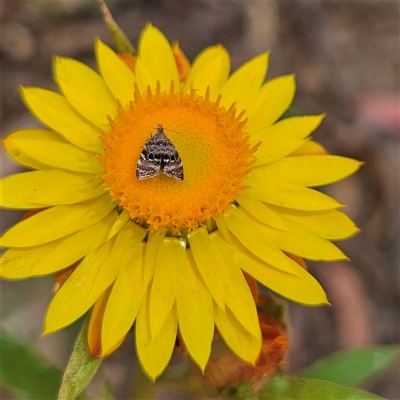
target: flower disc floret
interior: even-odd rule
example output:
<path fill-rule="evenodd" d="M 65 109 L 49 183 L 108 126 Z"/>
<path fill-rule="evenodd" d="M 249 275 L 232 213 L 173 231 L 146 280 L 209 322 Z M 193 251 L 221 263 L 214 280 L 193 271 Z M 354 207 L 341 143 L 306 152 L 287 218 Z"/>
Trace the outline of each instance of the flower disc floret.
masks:
<path fill-rule="evenodd" d="M 126 109 L 119 105 L 118 114 L 114 119 L 110 119 L 111 130 L 102 134 L 102 140 L 105 151 L 100 159 L 105 171 L 103 178 L 113 200 L 117 201 L 129 214 L 132 219 L 145 220 L 147 224 L 156 229 L 161 226 L 170 226 L 192 230 L 204 222 L 228 210 L 237 195 L 246 188 L 244 182 L 254 160 L 255 145 L 250 148 L 249 137 L 245 131 L 245 121 L 242 113 L 237 116 L 234 104 L 228 109 L 220 106 L 220 97 L 215 101 L 211 101 L 208 94 L 204 97 L 198 96 L 193 89 L 187 95 L 181 90 L 175 92 L 172 84 L 169 91 L 162 92 L 159 84 L 153 93 L 150 88 L 142 95 L 136 87 L 134 99 Z M 163 174 L 144 180 L 139 180 L 136 176 L 136 165 L 146 141 L 154 131 L 158 124 L 162 124 L 166 134 L 178 151 L 184 167 L 185 177 L 181 183 Z"/>

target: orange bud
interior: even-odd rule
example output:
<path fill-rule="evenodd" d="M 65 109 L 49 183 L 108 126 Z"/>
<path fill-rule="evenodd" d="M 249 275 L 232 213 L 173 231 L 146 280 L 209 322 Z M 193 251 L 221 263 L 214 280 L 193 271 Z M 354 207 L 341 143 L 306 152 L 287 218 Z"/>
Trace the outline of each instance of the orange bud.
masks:
<path fill-rule="evenodd" d="M 81 262 L 79 261 L 76 262 L 69 267 L 60 271 L 56 272 L 54 276 L 54 280 L 53 291 L 56 293 L 62 286 L 67 280 L 69 277 L 74 271 L 79 264 Z"/>
<path fill-rule="evenodd" d="M 307 266 L 304 260 L 304 259 L 299 256 L 289 253 L 285 251 L 284 253 L 290 258 L 306 270 L 308 270 Z"/>
<path fill-rule="evenodd" d="M 257 282 L 253 277 L 246 273 L 247 272 L 242 271 L 247 283 L 249 287 L 255 302 L 257 303 L 259 295 L 258 287 Z"/>
<path fill-rule="evenodd" d="M 188 76 L 191 69 L 191 67 L 190 63 L 185 55 L 179 46 L 178 42 L 174 42 L 172 45 L 172 49 L 175 59 L 178 70 L 179 77 L 182 82 L 185 82 Z"/>
<path fill-rule="evenodd" d="M 134 73 L 135 70 L 136 62 L 137 58 L 133 54 L 125 53 L 121 53 L 123 54 L 118 54 L 118 55 L 121 59 Z"/>
<path fill-rule="evenodd" d="M 248 364 L 239 358 L 225 347 L 223 350 L 214 352 L 207 365 L 203 378 L 204 382 L 208 385 L 221 390 L 241 384 L 246 383 L 250 384 L 255 390 L 260 387 L 272 376 L 279 370 L 288 348 L 289 340 L 286 335 L 286 328 L 285 323 L 281 320 L 278 312 L 277 317 L 273 316 L 275 312 L 281 306 L 275 303 L 273 299 L 266 296 L 260 296 L 260 302 L 263 310 L 258 312 L 259 319 L 262 337 L 261 353 L 255 365 Z M 271 315 L 264 312 L 269 309 L 274 312 Z"/>

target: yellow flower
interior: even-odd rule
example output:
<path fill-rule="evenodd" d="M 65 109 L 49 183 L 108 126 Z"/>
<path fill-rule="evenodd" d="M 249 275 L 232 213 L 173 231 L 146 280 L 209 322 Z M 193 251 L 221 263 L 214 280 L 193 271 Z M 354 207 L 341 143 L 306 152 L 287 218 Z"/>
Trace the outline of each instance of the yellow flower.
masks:
<path fill-rule="evenodd" d="M 250 287 L 254 287 L 253 278 L 281 296 L 308 305 L 328 304 L 325 293 L 317 281 L 306 271 L 303 259 L 332 261 L 347 258 L 332 242 L 352 236 L 358 230 L 351 220 L 338 210 L 342 205 L 325 194 L 310 188 L 335 182 L 355 172 L 361 164 L 351 159 L 330 155 L 309 137 L 322 121 L 323 115 L 279 119 L 292 102 L 295 90 L 294 76 L 283 76 L 264 83 L 268 62 L 268 52 L 257 56 L 230 75 L 229 53 L 220 45 L 207 48 L 189 65 L 178 47 L 172 46 L 158 29 L 149 24 L 142 32 L 133 72 L 116 53 L 99 40 L 95 43 L 99 74 L 78 61 L 56 57 L 54 61 L 54 78 L 62 94 L 35 87 L 21 88 L 23 100 L 32 112 L 48 129 L 22 129 L 4 138 L 4 148 L 15 161 L 35 170 L 4 178 L 1 183 L 2 207 L 18 209 L 41 209 L 4 233 L 1 245 L 10 249 L 2 257 L 1 275 L 10 280 L 56 273 L 76 263 L 76 269 L 56 293 L 47 311 L 44 333 L 54 332 L 72 323 L 93 306 L 89 330 L 89 346 L 94 355 L 105 356 L 117 348 L 135 321 L 137 353 L 144 369 L 153 380 L 164 370 L 171 356 L 178 330 L 192 359 L 204 370 L 208 360 L 215 326 L 233 352 L 249 363 L 254 363 L 260 353 L 261 335 L 255 304 Z M 166 135 L 181 156 L 185 178 L 181 182 L 164 174 L 141 181 L 136 176 L 137 164 L 144 145 L 160 123 Z"/>

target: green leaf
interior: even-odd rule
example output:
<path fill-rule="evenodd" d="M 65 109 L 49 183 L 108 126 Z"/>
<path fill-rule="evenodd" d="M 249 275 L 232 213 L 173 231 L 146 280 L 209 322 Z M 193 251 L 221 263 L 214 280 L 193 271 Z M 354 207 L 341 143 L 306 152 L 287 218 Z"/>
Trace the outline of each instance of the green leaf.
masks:
<path fill-rule="evenodd" d="M 62 382 L 58 397 L 59 400 L 74 400 L 87 387 L 102 361 L 102 358 L 96 358 L 91 354 L 87 344 L 87 334 L 89 322 L 89 318 L 87 318 L 86 322 L 85 322 L 75 344 L 70 360 L 65 372 Z"/>
<path fill-rule="evenodd" d="M 62 378 L 62 373 L 45 359 L 28 346 L 10 335 L 1 329 L 0 334 L 0 352 L 1 356 L 0 369 L 0 379 L 1 387 L 3 387 L 11 393 L 18 395 L 18 398 L 23 399 L 36 400 L 55 399 L 57 395 L 59 385 Z"/>
<path fill-rule="evenodd" d="M 361 390 L 338 385 L 338 384 L 326 381 L 309 379 L 304 378 L 290 377 L 284 376 L 286 377 L 276 377 L 270 380 L 268 384 L 260 393 L 259 399 L 267 400 L 270 399 L 276 400 L 287 399 L 322 400 L 320 399 L 329 400 L 373 400 L 384 399 L 381 397 Z"/>
<path fill-rule="evenodd" d="M 360 348 L 356 348 L 336 353 L 330 356 L 316 362 L 309 367 L 298 374 L 301 377 L 326 380 L 337 383 L 342 385 L 356 387 L 363 381 L 386 368 L 399 354 L 399 348 L 396 346 L 375 346 L 377 347 Z"/>
<path fill-rule="evenodd" d="M 256 400 L 259 398 L 252 387 L 248 384 L 241 384 L 239 386 L 227 389 L 223 394 L 222 392 L 222 396 L 224 400 Z"/>

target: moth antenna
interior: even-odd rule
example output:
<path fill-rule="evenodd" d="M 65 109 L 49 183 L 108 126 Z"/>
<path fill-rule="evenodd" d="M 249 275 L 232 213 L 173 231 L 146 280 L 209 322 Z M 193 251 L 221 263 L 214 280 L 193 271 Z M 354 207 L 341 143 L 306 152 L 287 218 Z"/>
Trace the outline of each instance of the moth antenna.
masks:
<path fill-rule="evenodd" d="M 160 127 L 164 129 L 162 130 L 166 130 L 174 132 L 179 134 L 183 134 L 182 132 L 176 131 L 168 128 L 164 128 L 162 125 L 163 124 L 158 124 L 158 128 L 152 128 L 155 129 L 159 129 Z"/>

